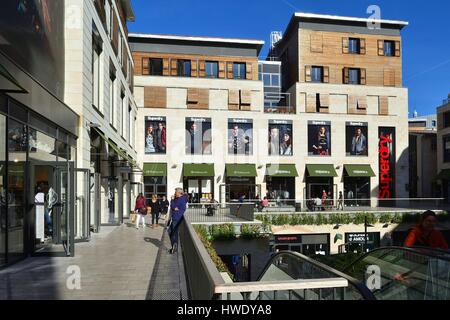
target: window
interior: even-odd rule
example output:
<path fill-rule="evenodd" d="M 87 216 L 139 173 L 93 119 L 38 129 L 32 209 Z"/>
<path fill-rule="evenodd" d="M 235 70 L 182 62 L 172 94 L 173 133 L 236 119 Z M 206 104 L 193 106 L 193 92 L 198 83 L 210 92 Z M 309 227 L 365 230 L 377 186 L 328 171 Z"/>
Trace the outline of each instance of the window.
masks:
<path fill-rule="evenodd" d="M 443 148 L 444 162 L 446 163 L 450 162 L 450 136 L 446 136 L 444 137 L 443 138 Z"/>
<path fill-rule="evenodd" d="M 272 86 L 274 86 L 279 87 L 280 85 L 280 76 L 277 74 L 272 74 Z"/>
<path fill-rule="evenodd" d="M 437 121 L 436 120 L 432 120 L 432 127 L 436 127 L 437 125 Z"/>
<path fill-rule="evenodd" d="M 349 41 L 349 53 L 354 54 L 360 54 L 360 47 L 361 49 L 360 39 L 354 38 L 350 38 Z"/>
<path fill-rule="evenodd" d="M 130 145 L 131 145 L 131 132 L 132 112 L 131 101 L 128 101 L 128 126 L 127 139 Z"/>
<path fill-rule="evenodd" d="M 183 77 L 190 77 L 191 75 L 191 61 L 189 60 L 177 60 L 177 75 Z"/>
<path fill-rule="evenodd" d="M 91 64 L 92 86 L 92 105 L 96 108 L 101 111 L 100 98 L 101 95 L 100 92 L 101 85 L 100 84 L 102 49 L 102 41 L 98 32 L 98 30 L 95 25 L 93 25 L 92 42 L 92 59 Z"/>
<path fill-rule="evenodd" d="M 348 83 L 351 84 L 360 84 L 361 82 L 361 74 L 360 69 L 354 69 L 350 68 L 349 70 L 348 68 L 348 76 L 349 78 Z"/>
<path fill-rule="evenodd" d="M 114 126 L 115 127 L 116 125 L 115 120 L 116 122 L 115 112 L 116 114 L 115 88 L 116 80 L 115 71 L 111 70 L 110 74 L 109 89 L 109 106 L 110 124 Z"/>
<path fill-rule="evenodd" d="M 314 66 L 312 67 L 311 68 L 311 81 L 314 82 L 323 82 L 323 67 L 320 67 Z"/>
<path fill-rule="evenodd" d="M 122 90 L 121 95 L 121 111 L 120 111 L 122 114 L 121 125 L 121 129 L 120 134 L 121 132 L 122 137 L 125 137 L 125 125 L 126 121 L 125 104 L 125 94 Z"/>
<path fill-rule="evenodd" d="M 443 116 L 443 121 L 444 119 L 443 124 L 444 128 L 446 128 L 450 127 L 450 111 L 446 112 L 445 112 Z"/>
<path fill-rule="evenodd" d="M 205 66 L 206 77 L 211 78 L 218 78 L 218 62 L 212 61 L 206 61 Z"/>
<path fill-rule="evenodd" d="M 163 59 L 159 58 L 150 58 L 149 65 L 149 74 L 151 75 L 162 76 L 163 74 Z"/>
<path fill-rule="evenodd" d="M 246 79 L 246 64 L 244 63 L 233 63 L 233 78 L 236 79 Z"/>
<path fill-rule="evenodd" d="M 391 57 L 395 56 L 395 42 L 393 41 L 384 41 L 384 56 L 388 56 Z"/>

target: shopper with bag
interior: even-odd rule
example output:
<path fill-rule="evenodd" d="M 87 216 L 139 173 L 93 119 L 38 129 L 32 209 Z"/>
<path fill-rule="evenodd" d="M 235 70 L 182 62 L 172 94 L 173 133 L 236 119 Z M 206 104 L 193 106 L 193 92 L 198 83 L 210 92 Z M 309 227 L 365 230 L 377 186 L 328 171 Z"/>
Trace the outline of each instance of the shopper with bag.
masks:
<path fill-rule="evenodd" d="M 141 219 L 143 228 L 145 228 L 145 217 L 147 214 L 146 202 L 145 198 L 142 193 L 140 193 L 136 200 L 135 211 L 137 216 L 136 221 L 136 229 L 139 229 L 139 223 Z"/>
<path fill-rule="evenodd" d="M 181 223 L 184 217 L 184 214 L 186 210 L 188 201 L 188 194 L 184 193 L 182 188 L 176 188 L 174 197 L 171 201 L 170 206 L 170 214 L 171 216 L 168 225 L 168 231 L 170 238 L 172 247 L 169 251 L 170 255 L 177 251 L 178 245 L 178 230 Z"/>

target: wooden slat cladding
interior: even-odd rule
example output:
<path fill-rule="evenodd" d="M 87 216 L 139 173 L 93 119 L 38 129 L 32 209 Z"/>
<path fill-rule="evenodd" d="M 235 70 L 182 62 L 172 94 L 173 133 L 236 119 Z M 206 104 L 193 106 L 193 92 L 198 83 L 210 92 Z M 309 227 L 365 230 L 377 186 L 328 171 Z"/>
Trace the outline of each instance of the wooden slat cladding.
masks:
<path fill-rule="evenodd" d="M 191 61 L 191 77 L 200 77 L 202 78 L 206 76 L 205 67 L 205 61 L 217 61 L 219 66 L 219 78 L 224 79 L 234 79 L 233 70 L 233 63 L 246 63 L 246 79 L 251 80 L 258 80 L 258 62 L 257 58 L 239 57 L 217 56 L 193 55 L 189 55 L 161 53 L 137 52 L 133 52 L 132 54 L 134 61 L 134 71 L 136 75 L 144 75 L 144 67 L 142 63 L 143 59 L 158 58 L 168 61 L 168 66 L 167 75 L 173 76 L 172 70 L 174 70 L 174 68 L 170 61 L 179 60 L 187 60 Z"/>
<path fill-rule="evenodd" d="M 315 94 L 307 94 L 306 108 L 306 112 L 309 113 L 315 113 L 317 110 L 317 95 Z"/>
<path fill-rule="evenodd" d="M 385 69 L 384 72 L 384 86 L 396 87 L 396 83 L 395 70 L 391 69 Z"/>
<path fill-rule="evenodd" d="M 219 68 L 218 73 L 218 77 L 222 79 L 226 77 L 225 68 L 225 62 L 221 61 L 219 61 L 218 68 Z"/>
<path fill-rule="evenodd" d="M 170 75 L 173 76 L 177 76 L 177 64 L 178 60 L 176 59 L 170 59 Z"/>
<path fill-rule="evenodd" d="M 113 19 L 113 28 L 112 33 L 113 31 L 112 40 L 112 46 L 114 51 L 116 55 L 118 54 L 118 50 L 119 32 L 119 23 L 116 15 L 114 14 L 112 15 Z"/>
<path fill-rule="evenodd" d="M 305 66 L 305 81 L 307 82 L 311 82 L 312 80 L 312 67 L 310 66 Z"/>
<path fill-rule="evenodd" d="M 240 110 L 245 111 L 250 111 L 251 109 L 252 98 L 250 90 L 240 90 Z"/>
<path fill-rule="evenodd" d="M 389 97 L 385 96 L 380 96 L 379 99 L 379 115 L 389 115 Z"/>
<path fill-rule="evenodd" d="M 354 95 L 349 95 L 348 98 L 348 108 L 347 113 L 350 114 L 358 114 L 357 109 L 358 101 L 358 97 Z"/>
<path fill-rule="evenodd" d="M 322 53 L 323 51 L 323 36 L 320 34 L 311 34 L 310 38 L 311 46 L 311 52 L 318 53 Z"/>
<path fill-rule="evenodd" d="M 360 69 L 360 84 L 362 85 L 366 85 L 367 83 L 367 73 L 366 69 Z"/>
<path fill-rule="evenodd" d="M 367 114 L 367 97 L 365 96 L 359 96 L 357 99 L 357 106 L 356 110 L 357 114 Z"/>
<path fill-rule="evenodd" d="M 371 86 L 384 86 L 384 69 L 390 69 L 395 70 L 396 77 L 395 82 L 396 87 L 402 87 L 402 59 L 397 57 L 384 57 L 384 41 L 389 41 L 398 42 L 398 47 L 401 43 L 401 36 L 395 36 L 373 35 L 369 34 L 359 35 L 351 33 L 300 29 L 298 39 L 298 58 L 293 57 L 289 60 L 297 59 L 298 63 L 298 82 L 310 82 L 309 73 L 305 71 L 305 66 L 318 66 L 329 67 L 329 84 L 343 84 L 347 81 L 343 73 L 344 68 L 360 68 L 366 70 L 366 85 Z M 315 38 L 315 35 L 321 35 L 323 39 L 323 53 L 318 53 L 312 52 L 311 38 Z M 360 54 L 349 54 L 350 48 L 349 39 L 354 38 L 359 39 L 360 45 Z M 383 55 L 378 56 L 378 43 L 380 40 L 380 51 Z"/>
<path fill-rule="evenodd" d="M 228 104 L 229 110 L 239 110 L 240 100 L 240 94 L 239 90 L 229 90 L 228 99 Z"/>
<path fill-rule="evenodd" d="M 150 62 L 149 58 L 144 57 L 141 61 L 142 61 L 142 75 L 149 75 L 150 72 L 149 67 Z M 135 68 L 139 67 L 138 66 L 137 67 L 135 62 Z"/>
<path fill-rule="evenodd" d="M 189 88 L 187 92 L 187 108 L 190 109 L 208 109 L 209 107 L 209 89 Z"/>
<path fill-rule="evenodd" d="M 401 42 L 399 41 L 395 41 L 395 55 L 396 57 L 400 57 L 401 55 Z"/>
<path fill-rule="evenodd" d="M 323 73 L 324 71 L 323 78 L 323 82 L 325 83 L 329 83 L 330 81 L 330 68 L 328 67 L 323 67 Z"/>
<path fill-rule="evenodd" d="M 167 88 L 165 87 L 148 86 L 144 87 L 144 107 L 147 108 L 166 108 L 167 106 Z"/>
<path fill-rule="evenodd" d="M 378 55 L 380 56 L 384 56 L 384 40 L 378 40 Z"/>
<path fill-rule="evenodd" d="M 330 95 L 328 94 L 321 94 L 323 93 L 319 94 L 319 110 L 317 110 L 321 113 L 329 113 L 330 99 Z"/>

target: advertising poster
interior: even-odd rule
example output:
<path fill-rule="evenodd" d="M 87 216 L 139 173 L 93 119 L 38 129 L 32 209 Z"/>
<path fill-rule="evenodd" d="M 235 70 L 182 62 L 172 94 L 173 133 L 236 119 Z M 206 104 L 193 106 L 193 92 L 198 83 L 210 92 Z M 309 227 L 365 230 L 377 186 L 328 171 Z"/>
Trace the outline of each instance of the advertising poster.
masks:
<path fill-rule="evenodd" d="M 288 120 L 269 120 L 268 145 L 269 151 L 269 155 L 292 156 L 293 154 L 293 138 L 292 121 Z"/>
<path fill-rule="evenodd" d="M 251 155 L 253 151 L 253 121 L 250 119 L 233 119 L 228 119 L 228 153 L 232 155 Z"/>
<path fill-rule="evenodd" d="M 308 121 L 308 152 L 309 156 L 331 156 L 331 122 L 327 121 Z"/>
<path fill-rule="evenodd" d="M 145 154 L 165 154 L 167 147 L 167 140 L 166 117 L 154 117 L 146 116 L 145 119 Z"/>

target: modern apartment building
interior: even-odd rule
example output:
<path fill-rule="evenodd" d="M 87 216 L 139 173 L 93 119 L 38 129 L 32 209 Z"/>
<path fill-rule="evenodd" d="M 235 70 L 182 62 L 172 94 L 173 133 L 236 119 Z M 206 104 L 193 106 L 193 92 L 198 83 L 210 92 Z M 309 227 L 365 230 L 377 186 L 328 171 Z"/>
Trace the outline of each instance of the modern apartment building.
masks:
<path fill-rule="evenodd" d="M 77 202 L 77 211 L 76 238 L 87 238 L 91 227 L 97 230 L 101 224 L 120 224 L 129 213 L 134 202 L 137 185 L 133 183 L 133 171 L 135 166 L 136 154 L 134 142 L 135 124 L 137 109 L 133 95 L 133 61 L 128 41 L 127 21 L 135 21 L 130 0 L 101 0 L 89 1 L 67 0 L 65 4 L 65 14 L 67 18 L 65 26 L 65 45 L 66 49 L 65 60 L 66 67 L 65 80 L 65 101 L 80 116 L 77 146 L 77 157 L 76 166 L 80 171 L 77 178 L 77 191 L 88 201 L 90 196 L 90 203 Z M 89 196 L 85 191 L 86 175 L 92 175 L 92 186 L 89 186 Z"/>
<path fill-rule="evenodd" d="M 350 17 L 295 13 L 290 21 L 282 39 L 276 45 L 272 54 L 278 56 L 282 64 L 282 78 L 283 90 L 287 91 L 295 102 L 295 113 L 292 117 L 296 123 L 296 162 L 299 168 L 298 188 L 295 195 L 299 199 L 321 197 L 323 191 L 329 192 L 336 197 L 341 190 L 346 198 L 370 199 L 355 204 L 378 206 L 377 199 L 408 198 L 408 90 L 402 86 L 402 45 L 401 30 L 409 23 L 400 21 L 380 20 L 375 27 L 370 20 Z M 382 205 L 394 205 L 390 200 Z"/>
<path fill-rule="evenodd" d="M 437 108 L 437 125 L 438 129 L 437 134 L 437 162 L 438 176 L 437 180 L 441 183 L 442 196 L 447 199 L 447 202 L 450 201 L 450 93 L 447 99 L 444 100 L 442 106 Z"/>
<path fill-rule="evenodd" d="M 409 186 L 411 198 L 434 198 L 440 196 L 441 191 L 437 184 L 436 177 L 438 173 L 437 170 L 437 118 L 436 114 L 424 116 L 419 116 L 415 113 L 413 118 L 409 118 L 409 161 L 410 179 Z"/>

